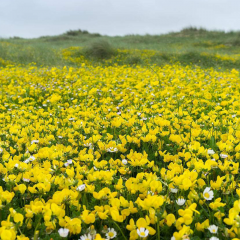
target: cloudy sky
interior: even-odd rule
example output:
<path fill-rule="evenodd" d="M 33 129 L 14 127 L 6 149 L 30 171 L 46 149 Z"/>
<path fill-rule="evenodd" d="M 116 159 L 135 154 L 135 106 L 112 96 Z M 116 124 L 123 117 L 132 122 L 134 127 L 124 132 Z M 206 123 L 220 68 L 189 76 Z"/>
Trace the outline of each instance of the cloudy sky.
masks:
<path fill-rule="evenodd" d="M 240 30 L 240 0 L 0 0 L 0 37 L 18 36 L 29 38 L 37 37 L 45 35 L 55 35 L 60 34 L 70 29 L 81 29 L 108 35 L 143 34 L 157 34 L 180 30 L 185 27 L 189 26 L 204 27 L 208 29 L 231 31 L 229 30 Z"/>

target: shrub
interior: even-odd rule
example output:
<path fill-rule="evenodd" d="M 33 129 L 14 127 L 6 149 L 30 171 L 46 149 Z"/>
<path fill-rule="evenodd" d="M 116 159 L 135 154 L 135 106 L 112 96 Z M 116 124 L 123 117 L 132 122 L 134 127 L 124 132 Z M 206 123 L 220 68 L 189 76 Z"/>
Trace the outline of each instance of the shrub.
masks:
<path fill-rule="evenodd" d="M 189 34 L 200 33 L 206 33 L 207 31 L 207 30 L 203 28 L 199 28 L 190 26 L 191 27 L 183 28 L 181 31 L 181 33 Z"/>
<path fill-rule="evenodd" d="M 82 30 L 78 29 L 80 30 L 70 30 L 66 32 L 66 35 L 72 36 L 76 36 L 83 33 Z M 84 32 L 85 32 L 85 31 L 84 30 Z"/>
<path fill-rule="evenodd" d="M 98 59 L 106 59 L 112 57 L 116 52 L 114 49 L 107 41 L 103 40 L 99 40 L 91 43 L 83 49 L 83 54 L 87 57 Z"/>
<path fill-rule="evenodd" d="M 240 38 L 237 38 L 235 39 L 231 42 L 232 47 L 233 46 L 240 46 Z"/>
<path fill-rule="evenodd" d="M 127 57 L 125 61 L 127 63 L 125 64 L 132 65 L 136 65 L 144 63 L 143 62 L 140 56 L 133 55 L 132 57 L 131 55 Z"/>

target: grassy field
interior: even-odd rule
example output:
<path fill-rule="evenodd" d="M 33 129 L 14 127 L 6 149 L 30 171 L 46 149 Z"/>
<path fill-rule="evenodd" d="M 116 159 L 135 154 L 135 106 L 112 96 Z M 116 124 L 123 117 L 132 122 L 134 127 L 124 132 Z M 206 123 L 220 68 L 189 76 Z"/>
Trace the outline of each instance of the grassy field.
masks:
<path fill-rule="evenodd" d="M 136 64 L 145 65 L 149 63 L 161 66 L 171 63 L 179 63 L 183 65 L 187 65 L 191 64 L 206 68 L 210 67 L 227 69 L 228 68 L 240 68 L 240 32 L 232 32 L 226 33 L 218 31 L 207 31 L 203 29 L 187 28 L 180 32 L 154 36 L 148 35 L 143 36 L 135 35 L 130 35 L 122 37 L 117 37 L 102 36 L 98 34 L 91 34 L 85 31 L 68 31 L 67 33 L 57 36 L 48 36 L 35 39 L 23 39 L 18 37 L 14 37 L 9 39 L 0 39 L 0 65 L 5 65 L 9 63 L 20 64 L 28 64 L 34 62 L 39 66 L 76 66 L 80 63 L 77 61 L 68 61 L 63 56 L 62 51 L 66 51 L 72 47 L 76 48 L 70 51 L 74 58 L 84 56 L 89 59 L 89 56 L 84 53 L 83 49 L 88 47 L 92 44 L 100 44 L 106 40 L 115 50 L 122 50 L 116 53 L 111 60 L 111 64 Z M 101 58 L 97 58 L 92 57 L 91 60 L 97 64 L 106 62 Z M 154 53 L 144 54 L 140 50 L 145 50 L 154 51 Z"/>

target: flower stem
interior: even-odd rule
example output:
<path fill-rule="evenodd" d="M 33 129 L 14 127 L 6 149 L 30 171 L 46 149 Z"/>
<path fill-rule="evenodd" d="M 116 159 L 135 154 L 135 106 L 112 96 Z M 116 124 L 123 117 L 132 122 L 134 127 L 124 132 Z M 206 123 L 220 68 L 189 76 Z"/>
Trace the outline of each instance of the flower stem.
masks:
<path fill-rule="evenodd" d="M 123 233 L 121 229 L 117 223 L 113 221 L 113 222 L 119 230 L 121 233 L 124 239 L 127 240 L 127 239 Z"/>
<path fill-rule="evenodd" d="M 39 231 L 37 230 L 39 225 L 40 225 L 40 223 L 42 216 L 40 216 L 37 224 L 34 231 L 34 240 L 37 240 L 38 239 Z"/>
<path fill-rule="evenodd" d="M 157 224 L 157 228 L 158 240 L 160 240 L 160 231 L 159 220 L 158 218 Z"/>

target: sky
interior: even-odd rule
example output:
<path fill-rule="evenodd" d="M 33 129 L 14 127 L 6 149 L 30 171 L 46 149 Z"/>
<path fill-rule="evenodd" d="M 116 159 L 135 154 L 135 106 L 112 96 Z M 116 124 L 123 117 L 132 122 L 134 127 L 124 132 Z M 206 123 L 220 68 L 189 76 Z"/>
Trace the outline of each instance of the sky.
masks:
<path fill-rule="evenodd" d="M 98 33 L 111 36 L 133 34 L 158 34 L 167 33 L 173 31 L 180 31 L 182 28 L 191 26 L 198 27 L 203 27 L 212 30 L 222 30 L 227 31 L 236 30 L 240 30 L 240 0 L 0 0 L 0 37 L 8 37 L 17 36 L 27 38 L 32 38 L 49 35 L 57 35 L 65 32 L 71 29 L 75 30 L 79 29 L 88 31 L 92 33 Z"/>

